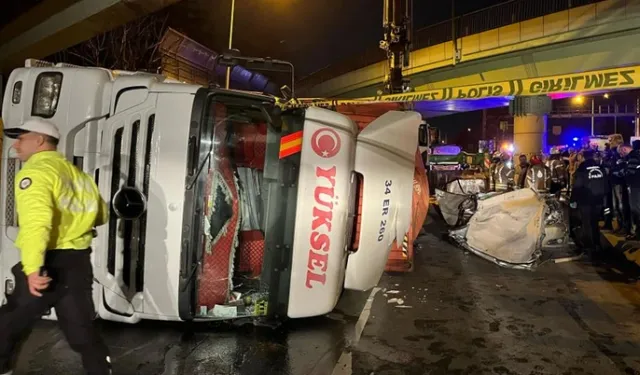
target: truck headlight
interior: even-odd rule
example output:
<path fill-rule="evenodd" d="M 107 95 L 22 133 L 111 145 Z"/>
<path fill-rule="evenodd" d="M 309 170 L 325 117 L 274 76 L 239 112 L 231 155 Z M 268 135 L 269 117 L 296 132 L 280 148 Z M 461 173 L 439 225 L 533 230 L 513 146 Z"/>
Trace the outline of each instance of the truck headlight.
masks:
<path fill-rule="evenodd" d="M 33 103 L 31 115 L 47 118 L 53 117 L 56 111 L 59 99 L 60 91 L 62 80 L 62 73 L 54 72 L 47 72 L 39 75 L 36 81 Z"/>
<path fill-rule="evenodd" d="M 22 88 L 22 81 L 19 81 L 14 84 L 12 98 L 12 103 L 15 104 L 19 104 L 21 100 Z"/>

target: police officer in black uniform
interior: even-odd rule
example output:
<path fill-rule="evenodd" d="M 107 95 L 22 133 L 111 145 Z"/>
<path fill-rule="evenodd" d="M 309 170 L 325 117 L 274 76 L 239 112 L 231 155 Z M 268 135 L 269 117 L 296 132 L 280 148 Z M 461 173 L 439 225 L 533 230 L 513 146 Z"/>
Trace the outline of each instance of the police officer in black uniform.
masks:
<path fill-rule="evenodd" d="M 635 232 L 633 236 L 630 236 L 630 239 L 640 240 L 640 140 L 635 140 L 632 144 L 633 149 L 626 158 L 625 180 L 629 188 L 629 199 L 631 215 L 631 220 L 635 226 Z"/>
<path fill-rule="evenodd" d="M 609 143 L 605 143 L 605 148 L 603 152 L 601 165 L 605 172 L 607 183 L 607 192 L 605 195 L 605 208 L 603 213 L 604 217 L 604 225 L 603 230 L 613 230 L 613 218 L 614 214 L 613 205 L 613 196 L 612 171 L 614 163 L 614 156 Z"/>
<path fill-rule="evenodd" d="M 581 224 L 581 241 L 584 248 L 591 254 L 600 250 L 600 239 L 598 221 L 603 208 L 606 191 L 606 178 L 604 170 L 598 165 L 594 159 L 594 152 L 591 150 L 584 150 L 583 153 L 584 160 L 576 170 L 574 184 L 571 192 L 570 203 L 571 207 L 579 217 Z"/>
<path fill-rule="evenodd" d="M 628 235 L 630 232 L 631 221 L 630 223 L 630 214 L 629 199 L 627 187 L 624 177 L 625 169 L 626 171 L 625 161 L 621 156 L 618 150 L 619 147 L 612 147 L 609 157 L 610 171 L 610 181 L 612 192 L 612 207 L 618 223 L 618 229 L 614 232 L 624 235 Z"/>

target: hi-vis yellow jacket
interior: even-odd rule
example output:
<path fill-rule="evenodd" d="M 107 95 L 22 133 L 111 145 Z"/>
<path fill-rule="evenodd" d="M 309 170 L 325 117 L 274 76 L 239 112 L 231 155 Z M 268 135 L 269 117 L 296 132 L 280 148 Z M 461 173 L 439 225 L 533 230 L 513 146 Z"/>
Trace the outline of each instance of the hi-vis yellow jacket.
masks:
<path fill-rule="evenodd" d="M 68 161 L 57 151 L 46 151 L 37 153 L 31 156 L 17 175 L 15 181 L 15 192 L 19 229 L 16 245 L 20 250 L 24 273 L 28 275 L 38 271 L 44 265 L 45 250 L 56 249 L 81 250 L 90 247 L 93 236 L 92 231 L 94 226 L 98 226 L 107 222 L 109 213 L 108 208 L 92 178 Z"/>

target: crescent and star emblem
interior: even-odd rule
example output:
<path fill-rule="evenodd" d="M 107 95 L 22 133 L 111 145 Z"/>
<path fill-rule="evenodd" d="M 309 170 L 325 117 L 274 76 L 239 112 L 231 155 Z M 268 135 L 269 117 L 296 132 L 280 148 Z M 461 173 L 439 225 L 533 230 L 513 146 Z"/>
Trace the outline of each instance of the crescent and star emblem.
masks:
<path fill-rule="evenodd" d="M 335 130 L 328 128 L 322 128 L 313 133 L 311 140 L 311 147 L 315 153 L 319 156 L 323 158 L 329 158 L 333 157 L 340 151 L 341 145 L 341 140 L 338 134 Z"/>

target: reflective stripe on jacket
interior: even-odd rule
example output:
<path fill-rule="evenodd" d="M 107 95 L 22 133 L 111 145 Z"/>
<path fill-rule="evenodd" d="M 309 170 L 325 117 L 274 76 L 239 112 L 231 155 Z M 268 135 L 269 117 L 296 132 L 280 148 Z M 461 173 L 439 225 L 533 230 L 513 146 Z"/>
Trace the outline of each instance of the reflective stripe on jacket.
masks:
<path fill-rule="evenodd" d="M 57 151 L 45 151 L 32 155 L 17 175 L 15 181 L 15 192 L 19 229 L 16 246 L 20 249 L 24 273 L 28 275 L 39 270 L 43 266 L 45 251 L 51 249 L 87 249 L 91 244 L 93 238 L 92 229 L 107 222 L 109 213 L 107 205 L 100 195 L 98 188 L 92 178 L 68 161 Z"/>

